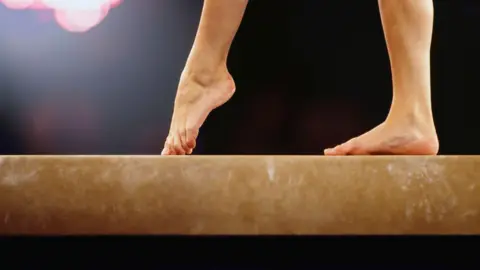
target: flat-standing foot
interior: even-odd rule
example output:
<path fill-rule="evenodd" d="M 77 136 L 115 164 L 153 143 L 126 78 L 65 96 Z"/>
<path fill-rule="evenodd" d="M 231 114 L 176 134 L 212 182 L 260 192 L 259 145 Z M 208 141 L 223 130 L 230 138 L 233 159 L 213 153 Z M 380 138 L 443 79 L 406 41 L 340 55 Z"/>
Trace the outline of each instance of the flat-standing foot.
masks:
<path fill-rule="evenodd" d="M 402 120 L 388 120 L 371 130 L 358 137 L 356 137 L 344 143 L 333 148 L 325 149 L 324 154 L 327 155 L 437 155 L 439 148 L 439 143 L 433 122 L 428 124 L 418 124 L 414 122 Z"/>

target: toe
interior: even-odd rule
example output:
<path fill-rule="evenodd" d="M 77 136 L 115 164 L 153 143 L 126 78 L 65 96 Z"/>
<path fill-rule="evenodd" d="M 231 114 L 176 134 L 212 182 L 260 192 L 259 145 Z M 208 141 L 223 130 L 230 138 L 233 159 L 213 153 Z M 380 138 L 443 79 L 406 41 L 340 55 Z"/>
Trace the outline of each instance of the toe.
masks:
<path fill-rule="evenodd" d="M 334 155 L 335 152 L 333 148 L 328 148 L 324 150 L 324 155 Z"/>
<path fill-rule="evenodd" d="M 346 142 L 346 143 L 341 144 L 335 147 L 334 149 L 335 153 L 339 155 L 343 155 L 347 154 L 350 148 L 350 142 Z"/>
<path fill-rule="evenodd" d="M 182 144 L 187 155 L 193 154 L 192 153 L 193 151 L 196 146 L 196 140 L 198 133 L 199 132 L 193 129 L 186 129 L 185 136 Z"/>
<path fill-rule="evenodd" d="M 348 153 L 350 155 L 370 155 L 370 152 L 366 149 L 365 148 L 358 145 L 356 145 L 350 149 Z"/>
<path fill-rule="evenodd" d="M 192 149 L 196 147 L 196 139 L 198 135 L 198 129 L 197 129 L 190 128 L 186 130 L 186 144 L 188 149 Z"/>
<path fill-rule="evenodd" d="M 342 149 L 338 151 L 342 153 L 342 155 L 367 155 L 369 154 L 366 148 L 362 146 L 361 141 L 360 141 L 356 139 L 353 139 L 340 146 L 341 148 Z"/>
<path fill-rule="evenodd" d="M 173 146 L 172 136 L 170 135 L 169 135 L 166 140 L 164 146 L 163 150 L 162 151 L 162 155 L 170 155 L 175 154 L 172 152 Z"/>
<path fill-rule="evenodd" d="M 183 129 L 180 133 L 179 131 L 179 136 L 180 144 L 182 149 L 185 153 L 189 153 L 188 152 L 190 148 L 187 143 L 187 133 L 186 129 Z"/>
<path fill-rule="evenodd" d="M 336 147 L 335 146 L 335 151 L 337 155 L 348 155 L 352 150 L 354 145 L 352 140 L 350 140 Z"/>
<path fill-rule="evenodd" d="M 335 156 L 338 155 L 343 155 L 344 150 L 343 149 L 343 143 L 342 145 L 338 145 L 333 148 L 329 148 L 324 150 L 325 155 Z"/>
<path fill-rule="evenodd" d="M 185 153 L 185 152 L 182 146 L 181 139 L 178 132 L 173 137 L 173 144 L 176 155 L 184 155 Z"/>
<path fill-rule="evenodd" d="M 339 145 L 338 145 L 333 148 L 326 149 L 325 152 L 326 155 L 347 155 L 351 150 L 353 146 L 352 140 L 351 140 Z"/>

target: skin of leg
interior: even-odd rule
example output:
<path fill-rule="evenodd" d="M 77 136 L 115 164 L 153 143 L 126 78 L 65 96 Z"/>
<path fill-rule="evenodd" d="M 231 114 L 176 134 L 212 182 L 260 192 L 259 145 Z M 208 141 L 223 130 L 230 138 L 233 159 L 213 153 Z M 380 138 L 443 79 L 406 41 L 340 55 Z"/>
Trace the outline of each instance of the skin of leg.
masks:
<path fill-rule="evenodd" d="M 437 153 L 439 146 L 434 123 L 431 102 L 430 53 L 432 37 L 434 12 L 432 0 L 379 0 L 379 5 L 390 61 L 393 85 L 393 97 L 390 111 L 385 122 L 368 132 L 332 149 L 325 149 L 325 155 L 388 154 L 419 155 L 433 155 Z"/>
<path fill-rule="evenodd" d="M 191 154 L 195 146 L 197 137 L 201 126 L 211 111 L 217 107 L 222 105 L 231 98 L 235 90 L 235 84 L 228 71 L 226 62 L 231 45 L 241 22 L 249 0 L 205 0 L 200 21 L 195 40 L 180 79 L 176 97 L 170 129 L 162 154 L 167 155 L 176 155 Z"/>

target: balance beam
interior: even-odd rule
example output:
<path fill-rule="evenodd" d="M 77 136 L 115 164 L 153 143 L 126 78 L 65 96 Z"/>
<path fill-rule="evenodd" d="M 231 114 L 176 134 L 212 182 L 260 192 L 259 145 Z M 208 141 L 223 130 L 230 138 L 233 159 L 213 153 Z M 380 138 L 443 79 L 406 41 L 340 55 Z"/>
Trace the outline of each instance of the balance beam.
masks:
<path fill-rule="evenodd" d="M 370 157 L 262 156 L 198 156 L 176 157 L 140 156 L 0 156 L 0 234 L 70 235 L 75 234 L 325 234 L 480 234 L 480 156 L 442 156 L 430 157 L 392 156 Z"/>

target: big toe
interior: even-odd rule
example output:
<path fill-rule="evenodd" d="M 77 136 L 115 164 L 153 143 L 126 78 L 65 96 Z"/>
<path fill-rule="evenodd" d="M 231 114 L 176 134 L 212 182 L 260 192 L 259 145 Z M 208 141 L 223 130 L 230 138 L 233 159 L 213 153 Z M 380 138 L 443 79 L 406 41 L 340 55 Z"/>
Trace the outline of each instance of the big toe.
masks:
<path fill-rule="evenodd" d="M 170 133 L 167 138 L 165 142 L 164 147 L 162 151 L 162 155 L 177 155 L 176 144 L 175 136 L 171 133 Z"/>
<path fill-rule="evenodd" d="M 335 155 L 335 148 L 327 148 L 325 149 L 324 150 L 324 155 Z"/>
<path fill-rule="evenodd" d="M 332 148 L 328 148 L 324 150 L 324 154 L 327 155 L 333 156 L 337 155 L 341 155 L 343 151 L 342 150 L 341 145 L 339 145 Z"/>
<path fill-rule="evenodd" d="M 351 140 L 347 142 L 336 146 L 333 148 L 328 148 L 324 150 L 324 154 L 333 156 L 336 155 L 346 155 L 350 152 L 352 151 L 354 144 L 352 140 Z"/>

